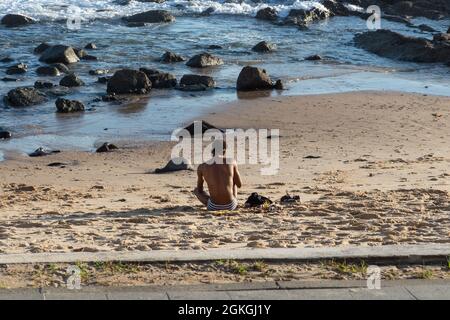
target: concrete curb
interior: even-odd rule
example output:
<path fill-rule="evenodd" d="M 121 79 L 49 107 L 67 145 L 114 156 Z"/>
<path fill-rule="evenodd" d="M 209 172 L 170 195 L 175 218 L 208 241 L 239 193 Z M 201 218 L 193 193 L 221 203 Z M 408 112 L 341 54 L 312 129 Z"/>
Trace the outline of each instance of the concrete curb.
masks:
<path fill-rule="evenodd" d="M 362 259 L 368 261 L 406 263 L 410 263 L 430 261 L 445 261 L 446 257 L 450 256 L 450 244 L 426 244 L 422 245 L 389 245 L 372 247 L 362 246 L 329 247 L 315 248 L 278 248 L 256 249 L 220 249 L 198 250 L 165 250 L 122 252 L 100 252 L 50 253 L 0 254 L 0 264 L 52 263 L 99 262 L 117 261 L 128 262 L 189 262 L 212 261 L 223 259 L 238 260 L 294 261 L 309 261 L 329 259 L 343 260 Z"/>

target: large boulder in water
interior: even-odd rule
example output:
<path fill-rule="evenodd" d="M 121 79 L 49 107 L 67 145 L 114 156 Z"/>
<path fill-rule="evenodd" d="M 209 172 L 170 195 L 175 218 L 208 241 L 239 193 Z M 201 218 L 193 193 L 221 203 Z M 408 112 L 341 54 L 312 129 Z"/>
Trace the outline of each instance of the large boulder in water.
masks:
<path fill-rule="evenodd" d="M 154 69 L 140 68 L 140 71 L 144 72 L 147 76 L 151 82 L 152 86 L 152 88 L 160 89 L 167 88 L 172 88 L 176 86 L 177 84 L 177 80 L 173 74 L 161 72 L 159 71 Z"/>
<path fill-rule="evenodd" d="M 189 60 L 186 64 L 187 66 L 195 68 L 203 68 L 213 66 L 221 65 L 223 64 L 223 60 L 208 53 L 201 53 L 203 54 L 196 55 Z"/>
<path fill-rule="evenodd" d="M 23 74 L 27 72 L 28 67 L 27 65 L 23 63 L 19 63 L 9 67 L 6 71 L 6 74 L 9 75 Z"/>
<path fill-rule="evenodd" d="M 183 76 L 180 81 L 180 90 L 187 91 L 202 91 L 207 89 L 212 88 L 215 86 L 215 82 L 213 78 L 209 76 L 199 75 L 188 74 Z"/>
<path fill-rule="evenodd" d="M 55 103 L 57 110 L 58 113 L 64 113 L 81 112 L 85 110 L 85 106 L 80 101 L 63 99 L 64 98 L 58 98 Z"/>
<path fill-rule="evenodd" d="M 329 14 L 333 16 L 346 16 L 350 15 L 350 11 L 342 2 L 335 0 L 323 0 L 321 4 L 329 10 Z"/>
<path fill-rule="evenodd" d="M 380 30 L 367 32 L 356 35 L 354 39 L 356 45 L 368 51 L 384 57 L 406 61 L 433 63 L 438 62 L 450 62 L 450 46 L 445 42 L 430 41 L 430 40 L 423 38 L 418 38 L 407 36 L 388 30 Z"/>
<path fill-rule="evenodd" d="M 37 75 L 42 76 L 59 76 L 60 74 L 60 73 L 59 69 L 53 66 L 40 66 L 42 67 L 38 67 L 36 70 Z"/>
<path fill-rule="evenodd" d="M 6 104 L 15 107 L 22 107 L 36 105 L 47 101 L 46 97 L 44 94 L 32 87 L 26 87 L 22 88 L 17 88 L 9 91 L 4 99 Z"/>
<path fill-rule="evenodd" d="M 284 23 L 290 25 L 294 25 L 303 26 L 313 22 L 325 19 L 329 16 L 329 12 L 322 10 L 319 8 L 314 8 L 310 9 L 291 9 L 288 15 L 285 19 Z"/>
<path fill-rule="evenodd" d="M 267 53 L 275 51 L 277 48 L 278 47 L 274 44 L 270 43 L 266 41 L 261 41 L 252 48 L 253 51 L 261 53 Z"/>
<path fill-rule="evenodd" d="M 74 74 L 73 73 L 66 76 L 61 79 L 59 84 L 62 86 L 67 87 L 76 87 L 83 86 L 85 83 L 79 78 Z"/>
<path fill-rule="evenodd" d="M 10 139 L 12 137 L 12 133 L 3 129 L 0 126 L 0 140 L 5 139 Z"/>
<path fill-rule="evenodd" d="M 387 4 L 383 3 L 383 10 L 386 14 L 390 14 L 404 16 L 421 17 L 425 17 L 431 19 L 441 19 L 447 16 L 448 17 L 450 6 L 449 2 L 446 0 L 417 0 L 415 1 L 389 1 Z"/>
<path fill-rule="evenodd" d="M 30 17 L 24 15 L 16 14 L 7 14 L 2 18 L 0 22 L 1 24 L 6 26 L 7 27 L 17 27 L 31 24 L 36 22 L 35 20 Z"/>
<path fill-rule="evenodd" d="M 263 90 L 268 89 L 272 89 L 274 86 L 271 80 L 269 75 L 267 74 L 266 70 L 262 69 L 256 67 L 246 66 L 241 71 L 237 80 L 237 90 L 240 91 Z"/>
<path fill-rule="evenodd" d="M 277 20 L 278 17 L 277 12 L 274 8 L 270 7 L 265 7 L 267 8 L 261 9 L 259 10 L 256 15 L 256 18 L 262 20 L 266 20 L 273 21 Z"/>
<path fill-rule="evenodd" d="M 70 64 L 75 63 L 81 61 L 77 55 L 72 47 L 63 45 L 56 45 L 50 47 L 43 52 L 39 60 L 46 63 L 57 63 Z"/>
<path fill-rule="evenodd" d="M 107 84 L 107 93 L 126 94 L 143 94 L 147 93 L 151 90 L 152 84 L 144 72 L 130 69 L 121 69 L 123 70 L 116 71 L 114 75 L 110 78 Z"/>
<path fill-rule="evenodd" d="M 151 10 L 149 11 L 133 15 L 126 17 L 123 18 L 123 20 L 129 23 L 164 23 L 171 22 L 175 21 L 175 17 L 168 11 L 164 10 Z"/>
<path fill-rule="evenodd" d="M 185 58 L 172 52 L 168 51 L 166 51 L 161 58 L 161 62 L 168 63 L 172 63 L 181 62 L 186 60 Z"/>
<path fill-rule="evenodd" d="M 51 45 L 45 42 L 44 42 L 40 44 L 34 49 L 34 53 L 36 54 L 40 54 L 44 52 L 46 50 L 51 47 Z"/>

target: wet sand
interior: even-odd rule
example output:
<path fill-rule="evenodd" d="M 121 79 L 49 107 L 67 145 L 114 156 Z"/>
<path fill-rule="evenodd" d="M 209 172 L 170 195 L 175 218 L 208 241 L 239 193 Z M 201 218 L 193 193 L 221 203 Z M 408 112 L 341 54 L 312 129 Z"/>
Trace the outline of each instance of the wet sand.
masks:
<path fill-rule="evenodd" d="M 210 213 L 200 206 L 191 192 L 197 179 L 194 171 L 188 171 L 159 175 L 148 173 L 168 162 L 173 142 L 151 142 L 138 146 L 131 143 L 120 143 L 120 150 L 105 154 L 95 154 L 84 152 L 68 152 L 41 158 L 29 158 L 14 154 L 0 164 L 0 253 L 139 250 L 178 249 L 202 249 L 224 247 L 284 247 L 364 245 L 435 243 L 450 243 L 450 149 L 449 138 L 450 98 L 412 94 L 376 92 L 353 93 L 310 96 L 253 98 L 249 95 L 235 103 L 221 106 L 203 117 L 220 128 L 280 128 L 280 173 L 273 176 L 260 176 L 260 165 L 241 165 L 244 184 L 238 199 L 242 204 L 251 192 L 258 192 L 276 201 L 287 192 L 301 197 L 301 203 L 289 206 L 276 205 L 270 208 L 244 209 L 229 213 Z M 49 167 L 48 163 L 62 162 L 64 167 Z"/>

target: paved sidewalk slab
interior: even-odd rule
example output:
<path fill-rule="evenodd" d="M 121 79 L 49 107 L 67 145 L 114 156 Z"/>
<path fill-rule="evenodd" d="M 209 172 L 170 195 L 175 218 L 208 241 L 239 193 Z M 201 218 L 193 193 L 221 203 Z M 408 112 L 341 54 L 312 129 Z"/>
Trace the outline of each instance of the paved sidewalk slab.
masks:
<path fill-rule="evenodd" d="M 70 290 L 62 288 L 28 289 L 22 289 L 12 290 L 0 289 L 0 299 L 49 300 L 65 300 L 69 299 L 80 300 L 166 300 L 170 299 L 177 300 L 288 300 L 376 300 L 384 299 L 391 300 L 410 300 L 414 299 L 421 300 L 429 299 L 450 300 L 450 280 L 412 280 L 382 281 L 380 290 L 371 290 L 364 287 L 355 287 L 355 281 L 344 281 L 324 280 L 321 287 L 316 283 L 312 284 L 312 281 L 293 281 L 288 290 L 280 287 L 268 289 L 263 286 L 255 287 L 250 283 L 236 284 L 233 290 L 230 285 L 228 290 L 217 290 L 217 285 L 193 285 L 181 286 L 117 287 L 86 287 L 81 290 Z"/>
<path fill-rule="evenodd" d="M 11 290 L 7 289 L 4 289 L 0 290 L 0 300 L 44 300 L 44 297 L 41 293 L 39 289 L 19 289 Z"/>
<path fill-rule="evenodd" d="M 408 292 L 404 287 L 383 287 L 380 289 L 372 289 L 372 290 L 365 288 L 353 289 L 349 289 L 349 294 L 350 292 L 351 299 L 356 300 L 415 300 L 415 297 Z"/>
<path fill-rule="evenodd" d="M 450 244 L 425 244 L 421 245 L 406 245 L 362 246 L 327 247 L 315 248 L 276 248 L 254 249 L 248 248 L 226 249 L 191 250 L 160 250 L 125 252 L 98 252 L 50 253 L 0 254 L 0 264 L 39 263 L 60 263 L 121 261 L 122 262 L 178 262 L 211 261 L 224 259 L 237 260 L 296 261 L 309 261 L 325 259 L 340 259 L 391 260 L 413 263 L 431 259 L 441 259 L 450 255 Z"/>
<path fill-rule="evenodd" d="M 407 285 L 405 288 L 418 300 L 433 300 L 437 299 L 444 300 L 450 300 L 450 285 L 439 285 L 429 286 L 423 285 L 411 286 Z"/>

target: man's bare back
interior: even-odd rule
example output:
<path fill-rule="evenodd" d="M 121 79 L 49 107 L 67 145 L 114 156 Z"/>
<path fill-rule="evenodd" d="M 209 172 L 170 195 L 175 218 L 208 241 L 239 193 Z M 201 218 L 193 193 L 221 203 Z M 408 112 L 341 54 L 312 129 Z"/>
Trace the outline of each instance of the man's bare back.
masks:
<path fill-rule="evenodd" d="M 229 204 L 236 201 L 237 195 L 237 188 L 240 188 L 242 184 L 241 179 L 236 162 L 232 160 L 221 157 L 215 157 L 216 161 L 212 161 L 212 163 L 204 163 L 199 166 L 197 172 L 198 176 L 197 187 L 194 191 L 195 194 L 202 203 L 210 208 L 209 201 L 218 206 Z M 206 181 L 210 195 L 205 192 L 203 186 L 205 181 Z"/>

